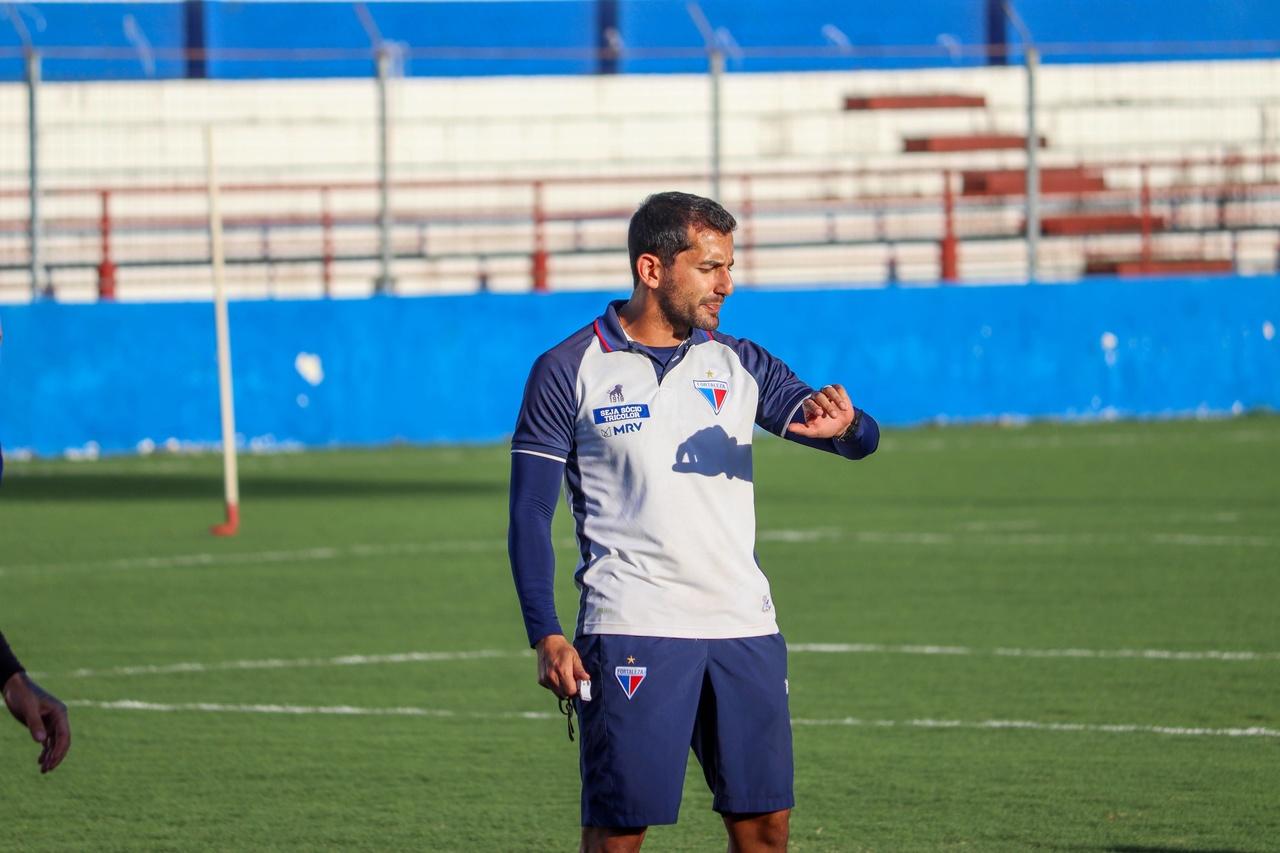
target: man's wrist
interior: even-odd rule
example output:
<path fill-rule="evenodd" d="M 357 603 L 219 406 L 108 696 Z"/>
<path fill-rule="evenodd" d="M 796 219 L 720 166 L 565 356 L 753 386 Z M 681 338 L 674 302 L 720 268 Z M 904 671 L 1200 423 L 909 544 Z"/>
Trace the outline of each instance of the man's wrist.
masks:
<path fill-rule="evenodd" d="M 843 433 L 835 437 L 836 441 L 848 442 L 852 440 L 861 424 L 862 418 L 862 412 L 855 407 L 853 419 Z"/>
<path fill-rule="evenodd" d="M 562 633 L 551 633 L 542 637 L 534 643 L 534 648 L 540 651 L 547 645 L 552 642 L 559 641 L 568 643 L 567 637 Z"/>
<path fill-rule="evenodd" d="M 2 634 L 0 634 L 0 688 L 4 687 L 12 676 L 21 672 L 25 669 L 10 649 Z"/>
<path fill-rule="evenodd" d="M 0 679 L 0 692 L 6 699 L 11 689 L 15 688 L 20 684 L 25 685 L 30 683 L 26 676 L 25 670 L 19 669 Z"/>

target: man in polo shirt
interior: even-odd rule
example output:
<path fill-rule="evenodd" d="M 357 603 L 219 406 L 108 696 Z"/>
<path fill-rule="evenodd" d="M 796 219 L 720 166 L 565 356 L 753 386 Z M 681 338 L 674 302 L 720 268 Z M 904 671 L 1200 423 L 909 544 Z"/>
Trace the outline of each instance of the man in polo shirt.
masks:
<path fill-rule="evenodd" d="M 721 308 L 732 290 L 734 218 L 713 200 L 673 191 L 648 197 L 631 219 L 628 240 L 634 293 L 534 362 L 512 442 L 510 558 L 529 643 L 537 649 L 539 682 L 562 700 L 574 700 L 581 726 L 582 848 L 588 851 L 638 850 L 648 826 L 676 822 L 689 748 L 697 755 L 729 835 L 730 851 L 785 850 L 793 792 L 785 643 L 778 631 L 769 584 L 754 557 L 755 526 L 751 447 L 754 427 L 852 460 L 874 452 L 880 431 L 872 417 L 856 408 L 840 384 L 813 390 L 758 344 L 718 333 Z M 575 577 L 581 596 L 574 644 L 566 639 L 555 612 L 551 520 L 562 483 L 573 515 L 580 555 Z"/>

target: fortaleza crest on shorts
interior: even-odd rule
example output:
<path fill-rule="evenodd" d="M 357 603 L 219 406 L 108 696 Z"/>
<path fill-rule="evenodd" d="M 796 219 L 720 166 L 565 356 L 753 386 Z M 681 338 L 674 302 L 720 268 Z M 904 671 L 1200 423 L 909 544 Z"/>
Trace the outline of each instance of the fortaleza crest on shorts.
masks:
<path fill-rule="evenodd" d="M 712 407 L 714 412 L 718 415 L 727 397 L 729 385 L 726 380 L 694 380 L 693 384 Z"/>
<path fill-rule="evenodd" d="M 638 666 L 616 666 L 615 675 L 628 699 L 630 700 L 646 677 L 648 667 Z"/>

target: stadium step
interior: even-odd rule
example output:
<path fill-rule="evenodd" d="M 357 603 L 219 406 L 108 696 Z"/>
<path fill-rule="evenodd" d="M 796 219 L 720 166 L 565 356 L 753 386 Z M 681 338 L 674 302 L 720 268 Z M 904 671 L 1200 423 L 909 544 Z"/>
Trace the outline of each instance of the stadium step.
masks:
<path fill-rule="evenodd" d="M 1144 260 L 1139 257 L 1128 256 L 1122 257 L 1104 257 L 1090 257 L 1086 262 L 1085 275 L 1116 275 L 1125 276 L 1188 273 L 1230 273 L 1235 269 L 1231 260 L 1227 258 L 1183 257 L 1166 257 Z"/>
<path fill-rule="evenodd" d="M 1072 213 L 1046 216 L 1041 219 L 1041 233 L 1047 236 L 1073 236 L 1097 234 L 1140 232 L 1144 230 L 1144 220 L 1140 214 L 1122 213 Z M 1147 218 L 1147 226 L 1150 231 L 1160 231 L 1166 228 L 1167 222 L 1164 216 L 1152 215 Z"/>
<path fill-rule="evenodd" d="M 961 194 L 967 196 L 1023 195 L 1026 190 L 1026 171 L 1019 169 L 963 171 Z M 1106 189 L 1105 180 L 1100 171 L 1081 167 L 1044 168 L 1040 172 L 1040 192 L 1049 194 L 1087 193 Z"/>
<path fill-rule="evenodd" d="M 846 96 L 843 108 L 848 111 L 975 108 L 984 108 L 986 104 L 985 96 L 951 93 L 905 93 L 901 94 L 866 95 Z"/>
<path fill-rule="evenodd" d="M 1025 148 L 1026 140 L 1024 135 L 1010 134 L 986 133 L 984 134 L 938 135 L 922 137 L 904 137 L 903 153 L 914 153 L 925 152 L 938 153 L 1014 149 Z M 1039 147 L 1046 148 L 1048 143 L 1042 135 L 1039 139 Z"/>

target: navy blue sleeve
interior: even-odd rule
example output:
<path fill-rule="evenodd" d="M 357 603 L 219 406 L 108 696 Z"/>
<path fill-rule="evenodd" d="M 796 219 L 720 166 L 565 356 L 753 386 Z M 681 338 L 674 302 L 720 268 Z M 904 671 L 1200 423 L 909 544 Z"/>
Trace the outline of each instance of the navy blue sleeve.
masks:
<path fill-rule="evenodd" d="M 833 439 L 814 439 L 787 432 L 785 437 L 802 445 L 837 454 L 851 460 L 862 459 L 876 451 L 880 433 L 877 421 L 868 413 L 862 410 L 860 422 L 852 437 L 845 441 Z M 790 422 L 795 423 L 804 423 L 803 410 L 798 410 Z"/>
<path fill-rule="evenodd" d="M 564 634 L 556 613 L 554 593 L 555 560 L 551 532 L 551 525 L 565 469 L 564 463 L 526 452 L 512 452 L 508 546 L 513 577 L 530 645 L 534 646 L 541 638 L 554 634 Z"/>
<path fill-rule="evenodd" d="M 813 389 L 800 380 L 786 364 L 752 341 L 726 338 L 737 354 L 740 361 L 757 382 L 759 398 L 755 421 L 760 427 L 776 435 L 785 435 L 785 430 L 800 405 L 801 401 L 813 393 Z"/>
<path fill-rule="evenodd" d="M 16 673 L 24 671 L 23 667 L 11 650 L 4 637 L 3 633 L 0 633 L 0 688 L 9 680 L 9 678 Z"/>
<path fill-rule="evenodd" d="M 544 454 L 563 461 L 567 460 L 573 446 L 575 417 L 577 409 L 575 389 L 577 364 L 569 359 L 558 348 L 544 354 L 535 362 L 528 378 L 512 441 L 513 450 Z"/>
<path fill-rule="evenodd" d="M 726 336 L 717 336 L 733 347 L 743 365 L 756 380 L 759 390 L 759 400 L 755 423 L 764 429 L 800 444 L 840 455 L 848 459 L 861 459 L 873 453 L 878 446 L 879 429 L 875 419 L 865 412 L 854 435 L 847 441 L 804 438 L 786 430 L 790 423 L 804 423 L 802 401 L 813 393 L 813 389 L 800 380 L 786 364 L 753 341 L 733 339 Z"/>

